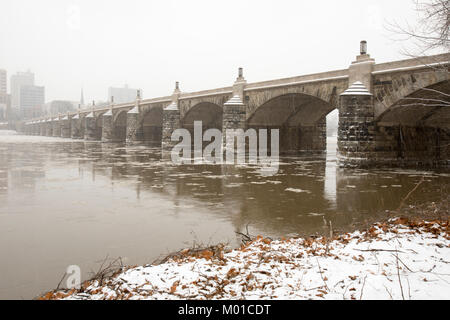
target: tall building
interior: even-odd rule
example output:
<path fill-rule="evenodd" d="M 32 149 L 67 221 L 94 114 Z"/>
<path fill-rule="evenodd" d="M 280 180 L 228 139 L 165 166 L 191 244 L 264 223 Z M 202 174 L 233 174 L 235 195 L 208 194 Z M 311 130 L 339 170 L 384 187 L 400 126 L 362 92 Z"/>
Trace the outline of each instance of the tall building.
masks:
<path fill-rule="evenodd" d="M 114 99 L 114 103 L 118 104 L 132 102 L 136 100 L 137 94 L 137 89 L 128 88 L 127 84 L 123 88 L 119 88 L 111 87 L 108 90 L 108 101 L 111 101 L 111 97 L 115 98 Z M 141 92 L 141 97 L 142 95 L 142 90 Z"/>
<path fill-rule="evenodd" d="M 27 119 L 39 116 L 43 114 L 43 108 L 45 101 L 45 89 L 43 86 L 27 85 L 23 85 L 20 89 L 20 117 L 23 119 Z"/>
<path fill-rule="evenodd" d="M 35 78 L 34 73 L 27 71 L 29 72 L 19 72 L 11 76 L 11 112 L 19 119 L 26 119 L 42 115 L 45 98 L 45 88 L 42 86 L 35 86 L 34 82 Z"/>
<path fill-rule="evenodd" d="M 0 94 L 7 94 L 7 71 L 3 69 L 0 69 Z"/>
<path fill-rule="evenodd" d="M 0 122 L 4 122 L 5 121 L 10 120 L 11 116 L 10 105 L 10 95 L 6 94 L 0 93 Z"/>
<path fill-rule="evenodd" d="M 16 110 L 20 110 L 21 103 L 20 99 L 21 95 L 20 91 L 22 86 L 30 86 L 34 85 L 34 74 L 30 72 L 19 72 L 11 76 L 11 92 L 10 90 L 11 96 L 11 105 L 12 109 Z"/>
<path fill-rule="evenodd" d="M 10 117 L 10 97 L 7 93 L 7 74 L 6 70 L 0 69 L 0 121 L 7 121 Z"/>
<path fill-rule="evenodd" d="M 84 93 L 82 88 L 81 90 L 80 105 L 82 107 L 83 107 L 85 103 L 84 102 Z"/>

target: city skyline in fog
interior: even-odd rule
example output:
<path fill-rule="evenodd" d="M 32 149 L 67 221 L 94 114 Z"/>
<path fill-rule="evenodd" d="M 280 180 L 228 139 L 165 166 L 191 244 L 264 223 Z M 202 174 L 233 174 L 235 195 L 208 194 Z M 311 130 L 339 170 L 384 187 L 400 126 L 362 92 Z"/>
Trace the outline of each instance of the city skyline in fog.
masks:
<path fill-rule="evenodd" d="M 347 68 L 359 52 L 359 40 L 368 40 L 368 51 L 377 63 L 408 58 L 400 52 L 405 43 L 395 41 L 385 27 L 388 22 L 415 23 L 417 18 L 412 0 L 390 1 L 322 1 L 318 3 L 293 1 L 230 1 L 224 2 L 202 1 L 103 1 L 45 0 L 41 1 L 5 0 L 0 3 L 0 39 L 3 47 L 0 53 L 0 68 L 8 71 L 8 91 L 10 91 L 10 76 L 16 73 L 29 70 L 35 74 L 37 86 L 45 86 L 46 101 L 57 100 L 79 101 L 82 88 L 86 103 L 107 99 L 108 88 L 128 86 L 142 89 L 146 98 L 171 95 L 175 81 L 180 81 L 181 91 L 195 91 L 231 85 L 236 78 L 238 67 L 243 67 L 247 81 L 252 82 Z M 395 19 L 400 11 L 403 18 Z"/>

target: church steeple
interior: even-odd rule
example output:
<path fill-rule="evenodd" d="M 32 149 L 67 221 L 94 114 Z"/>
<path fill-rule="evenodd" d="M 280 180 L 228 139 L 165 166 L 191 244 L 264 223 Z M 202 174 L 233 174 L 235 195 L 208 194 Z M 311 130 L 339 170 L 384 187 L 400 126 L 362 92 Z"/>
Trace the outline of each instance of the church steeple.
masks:
<path fill-rule="evenodd" d="M 84 106 L 84 98 L 83 87 L 81 90 L 80 105 L 83 106 Z"/>

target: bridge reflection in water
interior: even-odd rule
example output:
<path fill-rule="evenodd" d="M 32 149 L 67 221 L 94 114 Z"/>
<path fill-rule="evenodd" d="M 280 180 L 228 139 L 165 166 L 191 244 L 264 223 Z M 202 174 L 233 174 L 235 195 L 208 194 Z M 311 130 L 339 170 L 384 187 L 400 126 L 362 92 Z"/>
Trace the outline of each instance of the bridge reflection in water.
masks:
<path fill-rule="evenodd" d="M 0 298 L 30 297 L 56 285 L 68 264 L 79 264 L 85 277 L 105 256 L 116 257 L 121 256 L 127 264 L 149 263 L 159 255 L 197 243 L 227 242 L 233 246 L 240 243 L 234 231 L 245 231 L 247 224 L 251 233 L 275 237 L 312 234 L 326 231 L 323 221 L 331 221 L 334 227 L 340 229 L 380 211 L 397 208 L 401 200 L 414 186 L 420 178 L 417 171 L 405 170 L 349 170 L 336 168 L 336 142 L 328 141 L 328 156 L 291 156 L 282 158 L 278 174 L 270 177 L 261 176 L 257 168 L 249 166 L 191 165 L 178 166 L 161 159 L 160 149 L 138 146 L 128 147 L 123 144 L 107 144 L 54 138 L 16 135 L 0 137 L 0 254 L 2 258 Z M 428 171 L 420 192 L 414 193 L 409 200 L 413 203 L 437 200 L 448 189 L 450 178 L 448 172 Z"/>

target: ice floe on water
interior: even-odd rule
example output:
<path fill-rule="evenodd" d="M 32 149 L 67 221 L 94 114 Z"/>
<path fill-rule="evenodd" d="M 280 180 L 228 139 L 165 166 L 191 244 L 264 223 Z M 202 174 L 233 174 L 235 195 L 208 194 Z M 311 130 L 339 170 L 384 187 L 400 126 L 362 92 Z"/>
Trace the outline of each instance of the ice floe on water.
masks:
<path fill-rule="evenodd" d="M 243 185 L 243 183 L 230 183 L 224 186 L 227 188 L 232 188 L 239 187 Z"/>
<path fill-rule="evenodd" d="M 305 215 L 310 216 L 322 216 L 326 215 L 322 213 L 318 213 L 310 212 L 312 213 L 308 213 Z"/>
<path fill-rule="evenodd" d="M 286 188 L 285 191 L 299 193 L 308 193 L 308 194 L 312 192 L 308 190 L 305 190 L 297 188 Z"/>
<path fill-rule="evenodd" d="M 206 177 L 204 178 L 215 179 L 223 179 L 227 177 L 226 175 L 207 175 L 203 177 Z"/>

